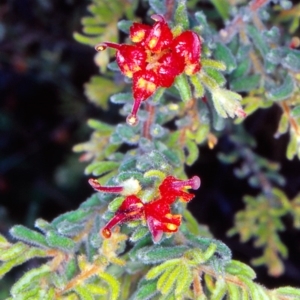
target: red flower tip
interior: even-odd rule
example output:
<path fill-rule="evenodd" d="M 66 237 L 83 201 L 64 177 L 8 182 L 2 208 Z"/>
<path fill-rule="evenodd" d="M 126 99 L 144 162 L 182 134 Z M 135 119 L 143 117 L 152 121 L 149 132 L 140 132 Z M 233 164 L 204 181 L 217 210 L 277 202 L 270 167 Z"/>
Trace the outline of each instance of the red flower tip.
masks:
<path fill-rule="evenodd" d="M 151 17 L 154 21 L 159 22 L 165 23 L 166 22 L 164 17 L 161 15 L 155 14 L 151 16 Z"/>
<path fill-rule="evenodd" d="M 179 180 L 172 176 L 167 176 L 164 180 L 159 187 L 160 192 L 161 196 L 165 199 L 165 201 L 171 204 L 175 201 L 178 196 L 180 198 L 187 202 L 189 202 L 194 196 L 194 194 L 188 193 L 182 190 L 185 189 L 190 189 L 190 188 L 195 190 L 199 188 L 201 182 L 199 177 L 195 176 L 190 179 L 186 180 Z"/>
<path fill-rule="evenodd" d="M 95 179 L 92 179 L 92 178 L 88 180 L 89 183 L 95 190 L 108 193 L 122 193 L 122 192 L 124 188 L 120 186 L 101 186 L 99 182 Z"/>
<path fill-rule="evenodd" d="M 175 181 L 175 180 L 171 183 L 172 187 L 176 189 L 186 188 L 190 188 L 194 190 L 196 190 L 200 187 L 201 181 L 199 177 L 197 176 L 193 176 L 193 177 L 187 180 L 179 180 Z"/>
<path fill-rule="evenodd" d="M 241 109 L 239 109 L 235 111 L 235 114 L 239 117 L 244 118 L 248 115 Z"/>
<path fill-rule="evenodd" d="M 131 114 L 127 116 L 126 121 L 128 125 L 135 126 L 138 124 L 138 119 L 136 115 L 131 113 Z"/>

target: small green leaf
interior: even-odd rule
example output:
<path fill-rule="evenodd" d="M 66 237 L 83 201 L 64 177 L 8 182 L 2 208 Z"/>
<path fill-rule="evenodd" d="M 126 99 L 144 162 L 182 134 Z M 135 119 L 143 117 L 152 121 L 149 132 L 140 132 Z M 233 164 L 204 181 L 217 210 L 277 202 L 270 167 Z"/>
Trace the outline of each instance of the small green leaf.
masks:
<path fill-rule="evenodd" d="M 262 35 L 262 32 L 257 29 L 254 25 L 248 25 L 247 27 L 247 31 L 252 40 L 254 45 L 259 51 L 262 57 L 265 58 L 268 53 L 269 49 L 269 48 L 266 41 Z"/>
<path fill-rule="evenodd" d="M 217 43 L 216 46 L 216 48 L 214 52 L 214 57 L 219 61 L 221 61 L 225 63 L 226 67 L 226 73 L 230 73 L 237 67 L 236 60 L 231 51 L 228 47 L 221 43 Z"/>
<path fill-rule="evenodd" d="M 289 98 L 293 93 L 295 88 L 295 83 L 293 78 L 288 74 L 287 75 L 282 85 L 273 89 L 266 93 L 267 98 L 273 101 L 277 102 L 282 101 Z"/>
<path fill-rule="evenodd" d="M 248 92 L 256 89 L 259 85 L 261 76 L 259 75 L 251 75 L 253 76 L 242 77 L 234 79 L 230 82 L 230 89 L 231 89 L 237 92 Z"/>
<path fill-rule="evenodd" d="M 300 289 L 295 288 L 287 286 L 288 287 L 284 287 L 278 288 L 275 290 L 277 295 L 291 297 L 294 297 L 290 299 L 299 299 L 300 295 Z"/>
<path fill-rule="evenodd" d="M 120 285 L 118 280 L 113 276 L 107 273 L 100 272 L 102 273 L 98 273 L 99 278 L 100 278 L 108 284 L 110 289 L 110 295 L 109 299 L 112 300 L 118 300 L 119 295 L 120 291 Z"/>
<path fill-rule="evenodd" d="M 178 4 L 176 9 L 174 19 L 175 17 L 175 22 L 176 24 L 180 24 L 185 30 L 189 28 L 189 23 L 187 11 L 186 6 L 186 0 L 177 0 Z"/>
<path fill-rule="evenodd" d="M 49 246 L 55 248 L 59 249 L 65 252 L 74 252 L 75 250 L 75 243 L 73 240 L 62 236 L 53 231 L 49 231 L 46 235 L 46 239 Z"/>
<path fill-rule="evenodd" d="M 230 5 L 228 1 L 226 0 L 211 0 L 211 1 L 222 18 L 223 20 L 227 20 L 229 17 L 230 9 Z"/>
<path fill-rule="evenodd" d="M 300 117 L 300 105 L 298 105 L 294 107 L 291 112 L 291 116 L 295 118 L 296 118 Z"/>
<path fill-rule="evenodd" d="M 157 287 L 157 281 L 152 281 L 150 282 L 143 280 L 141 284 L 139 284 L 139 286 L 134 298 L 136 300 L 146 300 L 150 299 L 155 295 L 156 295 L 158 291 L 157 290 L 156 285 Z"/>
<path fill-rule="evenodd" d="M 63 214 L 57 217 L 53 220 L 51 224 L 56 227 L 59 223 L 63 221 L 67 221 L 73 223 L 75 223 L 83 221 L 87 219 L 93 212 L 91 209 L 76 209 L 78 210 L 71 211 Z"/>
<path fill-rule="evenodd" d="M 119 164 L 118 162 L 110 161 L 102 161 L 100 162 L 95 162 L 88 165 L 85 169 L 85 174 L 87 174 L 87 175 L 92 173 L 95 176 L 100 176 L 112 171 L 118 168 Z"/>
<path fill-rule="evenodd" d="M 29 287 L 38 279 L 40 279 L 44 277 L 51 272 L 51 268 L 47 265 L 45 264 L 38 268 L 32 269 L 28 271 L 13 285 L 11 289 L 11 293 L 13 296 L 17 296 L 20 292 Z"/>
<path fill-rule="evenodd" d="M 77 293 L 81 300 L 95 300 L 95 299 L 90 291 L 84 286 L 78 286 L 74 288 L 74 291 Z"/>
<path fill-rule="evenodd" d="M 49 248 L 49 247 L 44 236 L 41 234 L 37 232 L 31 230 L 21 225 L 16 225 L 10 229 L 10 234 L 14 237 L 20 240 L 30 244 L 33 245 L 37 245 L 37 246 Z"/>
<path fill-rule="evenodd" d="M 191 100 L 192 98 L 192 94 L 189 83 L 188 82 L 187 76 L 185 74 L 181 74 L 175 78 L 175 86 L 177 89 L 180 95 L 183 102 L 187 102 Z"/>
<path fill-rule="evenodd" d="M 0 250 L 0 261 L 5 261 L 13 259 L 18 256 L 25 252 L 27 249 L 28 251 L 28 246 L 21 242 L 19 242 L 17 243 L 12 245 L 8 248 L 6 249 Z"/>
<path fill-rule="evenodd" d="M 226 266 L 226 272 L 227 272 L 232 275 L 236 275 L 240 274 L 244 276 L 248 277 L 251 279 L 255 279 L 256 277 L 256 275 L 252 268 L 245 264 L 241 262 L 234 260 L 233 260 L 228 264 Z"/>
<path fill-rule="evenodd" d="M 118 93 L 116 94 L 115 94 L 110 97 L 110 101 L 113 103 L 118 104 L 122 104 L 131 103 L 133 102 L 133 98 L 132 93 Z"/>
<path fill-rule="evenodd" d="M 94 129 L 103 134 L 109 134 L 113 131 L 113 127 L 112 126 L 98 120 L 94 119 L 88 119 L 87 124 L 90 128 Z"/>
<path fill-rule="evenodd" d="M 188 154 L 186 158 L 186 164 L 189 166 L 193 165 L 196 160 L 198 159 L 199 153 L 199 149 L 197 145 L 194 141 L 190 139 L 186 139 L 186 143 L 185 146 L 188 152 Z"/>
<path fill-rule="evenodd" d="M 156 246 L 151 246 L 149 247 L 145 247 L 139 250 L 137 254 L 138 256 L 142 261 L 142 262 L 146 264 L 151 263 L 156 263 L 164 261 L 170 259 L 180 257 L 184 254 L 183 253 L 189 248 L 185 246 L 168 247 Z"/>
<path fill-rule="evenodd" d="M 185 293 L 189 288 L 190 287 L 193 280 L 193 278 L 192 273 L 190 269 L 187 265 L 183 263 L 179 267 L 181 271 L 180 272 L 180 276 L 178 276 L 175 289 L 175 295 L 176 297 L 180 297 L 185 294 Z"/>

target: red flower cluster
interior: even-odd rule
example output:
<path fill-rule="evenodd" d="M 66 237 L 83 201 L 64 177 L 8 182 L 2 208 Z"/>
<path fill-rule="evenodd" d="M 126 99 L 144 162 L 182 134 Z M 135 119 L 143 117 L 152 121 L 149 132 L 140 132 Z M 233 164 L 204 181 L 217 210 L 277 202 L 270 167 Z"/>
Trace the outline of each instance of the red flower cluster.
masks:
<path fill-rule="evenodd" d="M 195 176 L 188 180 L 179 180 L 171 176 L 167 176 L 159 186 L 160 197 L 148 203 L 143 203 L 142 200 L 135 195 L 128 195 L 115 213 L 114 217 L 110 220 L 102 230 L 102 234 L 104 238 L 109 238 L 111 235 L 111 229 L 117 224 L 135 220 L 145 220 L 152 235 L 153 240 L 155 243 L 159 242 L 164 232 L 170 233 L 172 232 L 176 232 L 181 223 L 181 215 L 172 215 L 170 207 L 178 198 L 188 203 L 195 195 L 184 191 L 184 189 L 198 189 L 200 185 L 200 178 Z M 94 189 L 98 191 L 112 193 L 122 193 L 123 187 L 108 187 L 102 186 L 94 179 L 90 179 L 89 182 Z"/>
<path fill-rule="evenodd" d="M 117 50 L 116 57 L 117 63 L 122 73 L 126 76 L 133 79 L 133 89 L 134 105 L 131 113 L 127 118 L 127 123 L 131 125 L 136 125 L 138 121 L 137 114 L 141 102 L 146 100 L 155 92 L 158 87 L 169 87 L 174 83 L 175 77 L 184 72 L 188 75 L 194 74 L 200 70 L 200 63 L 201 45 L 199 37 L 195 32 L 187 30 L 175 37 L 174 36 L 164 18 L 158 14 L 151 17 L 156 21 L 153 26 L 138 23 L 134 23 L 130 28 L 130 38 L 135 45 L 119 44 L 108 42 L 101 43 L 95 46 L 97 51 L 102 51 L 109 47 Z"/>

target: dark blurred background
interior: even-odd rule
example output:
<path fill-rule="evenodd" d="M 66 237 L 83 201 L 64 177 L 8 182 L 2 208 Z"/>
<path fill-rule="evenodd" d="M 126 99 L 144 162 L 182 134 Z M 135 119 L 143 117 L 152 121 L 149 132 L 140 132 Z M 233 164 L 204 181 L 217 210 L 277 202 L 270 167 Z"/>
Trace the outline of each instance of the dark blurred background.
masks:
<path fill-rule="evenodd" d="M 12 0 L 0 2 L 0 167 L 0 231 L 5 234 L 13 224 L 23 224 L 32 228 L 36 218 L 43 218 L 49 221 L 61 213 L 74 209 L 92 193 L 83 174 L 84 164 L 78 161 L 79 155 L 72 153 L 72 145 L 88 140 L 90 131 L 85 124 L 89 117 L 100 118 L 109 115 L 89 104 L 83 93 L 83 85 L 94 74 L 98 74 L 98 69 L 93 63 L 94 49 L 75 42 L 72 37 L 73 31 L 81 31 L 80 18 L 87 14 L 86 7 L 90 0 Z M 255 195 L 259 191 L 249 188 L 246 181 L 237 180 L 233 174 L 231 166 L 221 164 L 216 157 L 217 152 L 225 149 L 228 142 L 224 137 L 214 150 L 202 149 L 200 163 L 188 170 L 189 174 L 199 174 L 202 180 L 202 186 L 190 207 L 193 213 L 201 223 L 208 225 L 216 237 L 224 241 L 233 251 L 234 258 L 249 263 L 250 259 L 259 255 L 261 251 L 252 247 L 252 243 L 240 244 L 237 236 L 230 238 L 226 237 L 226 231 L 233 226 L 233 213 L 243 208 L 242 197 L 246 192 Z M 300 189 L 299 161 L 288 161 L 285 157 L 285 149 L 288 139 L 287 135 L 277 140 L 273 138 L 281 111 L 277 107 L 267 110 L 261 110 L 246 120 L 247 130 L 258 139 L 257 153 L 282 164 L 282 173 L 286 178 L 288 183 L 285 189 L 289 197 L 293 198 Z M 299 232 L 293 229 L 291 220 L 284 220 L 288 230 L 280 235 L 289 248 L 290 256 L 285 262 L 286 274 L 276 279 L 268 276 L 265 267 L 255 269 L 258 274 L 258 281 L 269 287 L 288 285 L 300 286 L 300 263 L 298 259 L 300 251 Z M 0 289 L 6 288 L 1 283 Z"/>

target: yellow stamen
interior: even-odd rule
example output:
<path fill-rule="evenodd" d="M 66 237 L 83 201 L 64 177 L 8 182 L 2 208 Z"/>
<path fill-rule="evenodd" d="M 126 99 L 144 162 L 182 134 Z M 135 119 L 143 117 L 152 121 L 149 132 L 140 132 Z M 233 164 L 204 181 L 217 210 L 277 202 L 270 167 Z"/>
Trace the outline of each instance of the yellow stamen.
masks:
<path fill-rule="evenodd" d="M 149 93 L 153 93 L 156 89 L 156 84 L 155 84 L 152 82 L 146 80 L 142 78 L 139 78 L 137 84 L 137 86 L 138 88 L 147 90 Z"/>
<path fill-rule="evenodd" d="M 168 223 L 166 226 L 168 230 L 169 230 L 173 231 L 177 229 L 177 226 L 173 224 Z"/>
<path fill-rule="evenodd" d="M 132 42 L 136 43 L 140 42 L 144 39 L 145 35 L 145 32 L 141 30 L 141 31 L 136 32 L 132 37 L 132 39 L 131 37 Z"/>
<path fill-rule="evenodd" d="M 148 44 L 149 48 L 152 49 L 156 46 L 158 42 L 158 38 L 156 37 L 152 37 L 154 38 L 151 38 Z"/>

